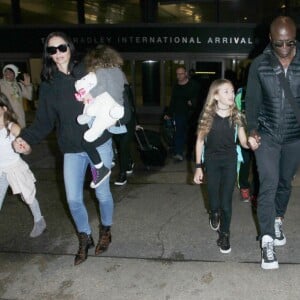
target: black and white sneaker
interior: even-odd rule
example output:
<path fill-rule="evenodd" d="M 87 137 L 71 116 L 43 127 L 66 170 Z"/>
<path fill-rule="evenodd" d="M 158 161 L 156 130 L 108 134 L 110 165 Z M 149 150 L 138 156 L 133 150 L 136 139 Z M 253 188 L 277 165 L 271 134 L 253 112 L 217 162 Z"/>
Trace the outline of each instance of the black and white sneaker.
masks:
<path fill-rule="evenodd" d="M 95 189 L 96 188 L 108 177 L 111 173 L 110 169 L 109 169 L 103 165 L 101 168 L 99 168 L 91 167 L 92 177 L 93 179 L 91 183 L 90 182 L 90 187 Z"/>
<path fill-rule="evenodd" d="M 218 212 L 211 212 L 209 218 L 209 223 L 212 230 L 217 231 L 219 229 L 220 225 L 220 216 Z"/>
<path fill-rule="evenodd" d="M 114 183 L 116 185 L 121 186 L 126 184 L 127 182 L 127 178 L 126 173 L 120 173 L 117 179 Z"/>
<path fill-rule="evenodd" d="M 229 233 L 226 233 L 218 231 L 219 237 L 217 241 L 217 244 L 220 248 L 220 252 L 224 254 L 227 254 L 231 252 L 230 242 L 229 237 Z"/>
<path fill-rule="evenodd" d="M 129 165 L 127 171 L 126 169 L 126 174 L 129 175 L 133 173 L 133 169 L 135 164 L 133 163 L 135 162 L 131 162 Z"/>
<path fill-rule="evenodd" d="M 264 235 L 262 238 L 261 247 L 261 257 L 262 255 L 261 262 L 261 268 L 268 270 L 274 269 L 278 269 L 279 267 L 278 262 L 275 251 L 274 246 L 274 241 L 272 237 L 268 235 Z"/>
<path fill-rule="evenodd" d="M 286 244 L 286 238 L 282 230 L 282 222 L 281 218 L 276 218 L 274 223 L 275 233 L 274 246 L 282 246 Z"/>

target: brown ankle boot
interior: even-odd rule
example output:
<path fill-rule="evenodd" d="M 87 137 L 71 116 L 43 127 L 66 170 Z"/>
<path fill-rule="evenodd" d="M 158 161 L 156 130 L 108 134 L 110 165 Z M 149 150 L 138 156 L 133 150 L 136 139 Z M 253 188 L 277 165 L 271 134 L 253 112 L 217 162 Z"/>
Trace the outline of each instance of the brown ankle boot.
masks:
<path fill-rule="evenodd" d="M 94 242 L 92 236 L 87 234 L 83 232 L 82 232 L 78 234 L 79 242 L 79 248 L 74 260 L 74 265 L 77 265 L 81 263 L 87 259 L 88 251 L 88 249 L 94 246 Z"/>
<path fill-rule="evenodd" d="M 99 232 L 99 240 L 96 246 L 95 251 L 95 255 L 98 255 L 104 252 L 108 249 L 109 245 L 111 242 L 112 238 L 111 234 L 110 227 L 101 227 L 100 225 Z"/>

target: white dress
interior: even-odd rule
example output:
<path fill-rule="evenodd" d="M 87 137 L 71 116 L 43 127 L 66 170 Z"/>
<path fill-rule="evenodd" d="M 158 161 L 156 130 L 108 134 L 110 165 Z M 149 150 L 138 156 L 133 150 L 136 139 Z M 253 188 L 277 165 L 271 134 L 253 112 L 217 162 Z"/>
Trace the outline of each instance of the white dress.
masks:
<path fill-rule="evenodd" d="M 21 158 L 20 154 L 16 153 L 12 147 L 12 143 L 15 138 L 12 134 L 7 135 L 8 132 L 6 128 L 2 128 L 0 131 L 0 177 L 6 179 L 12 190 L 14 194 L 21 194 L 24 201 L 28 204 L 32 204 L 35 198 L 36 193 L 36 189 L 35 184 L 36 180 L 27 163 Z M 6 193 L 5 185 L 4 188 L 0 188 L 0 203 L 2 203 Z M 6 185 L 4 180 L 0 180 L 0 184 Z"/>

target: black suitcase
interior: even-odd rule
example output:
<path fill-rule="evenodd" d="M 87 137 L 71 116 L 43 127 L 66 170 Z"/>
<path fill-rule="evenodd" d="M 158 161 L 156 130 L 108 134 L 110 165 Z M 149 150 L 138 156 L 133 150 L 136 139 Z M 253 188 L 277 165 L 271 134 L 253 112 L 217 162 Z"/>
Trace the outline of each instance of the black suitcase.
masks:
<path fill-rule="evenodd" d="M 162 121 L 161 132 L 163 141 L 164 141 L 169 149 L 170 150 L 172 150 L 174 146 L 175 127 L 175 124 L 173 120 L 171 119 L 164 120 Z"/>
<path fill-rule="evenodd" d="M 161 141 L 161 138 L 159 133 L 155 131 L 146 129 L 139 128 L 135 131 L 135 135 L 141 159 L 146 168 L 150 168 L 152 166 L 164 166 L 167 155 L 167 152 Z"/>

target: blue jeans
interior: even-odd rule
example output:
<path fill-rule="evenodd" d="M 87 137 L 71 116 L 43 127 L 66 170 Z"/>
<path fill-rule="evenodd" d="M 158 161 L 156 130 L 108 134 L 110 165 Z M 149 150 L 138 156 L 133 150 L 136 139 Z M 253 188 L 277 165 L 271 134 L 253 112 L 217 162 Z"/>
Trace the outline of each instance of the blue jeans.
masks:
<path fill-rule="evenodd" d="M 183 156 L 183 154 L 185 147 L 187 135 L 187 124 L 188 120 L 187 117 L 183 116 L 175 116 L 175 123 L 176 129 L 174 139 L 174 153 L 175 155 L 178 154 Z"/>
<path fill-rule="evenodd" d="M 83 198 L 83 192 L 85 175 L 87 167 L 91 162 L 86 152 L 79 153 L 64 153 L 64 181 L 67 200 L 71 214 L 75 223 L 78 232 L 84 232 L 90 235 L 91 231 L 89 223 L 87 210 Z M 101 224 L 105 226 L 111 226 L 113 222 L 112 220 L 113 216 L 113 209 L 114 207 L 112 195 L 110 189 L 109 177 L 95 189 L 97 199 L 99 203 L 99 207 L 101 218 Z M 105 166 L 110 169 L 113 157 L 112 140 L 110 139 L 96 149 L 98 151 Z"/>
<path fill-rule="evenodd" d="M 300 158 L 299 154 L 300 150 L 300 139 L 291 143 L 283 144 L 276 143 L 272 138 L 263 134 L 261 136 L 261 145 L 255 152 L 256 159 L 259 177 L 259 190 L 257 212 L 258 220 L 260 228 L 260 236 L 269 235 L 275 238 L 274 226 L 275 218 L 278 217 L 284 217 L 288 204 L 291 192 L 292 186 L 291 184 L 294 176 L 296 173 L 300 162 Z"/>

